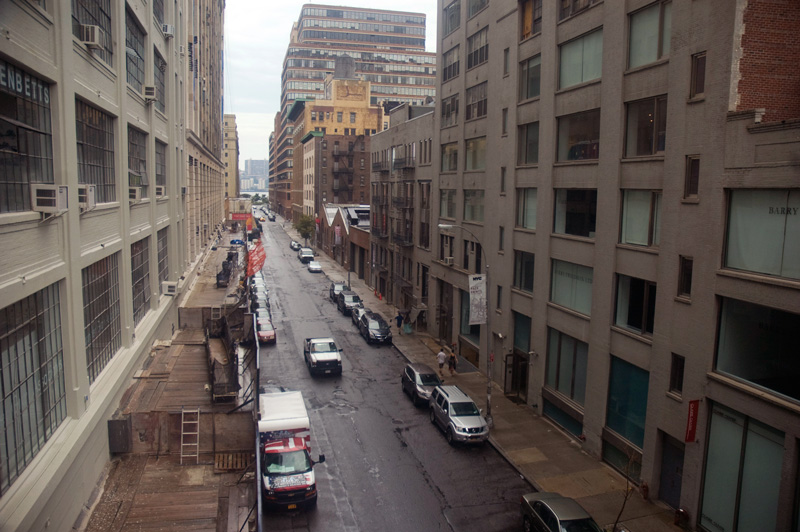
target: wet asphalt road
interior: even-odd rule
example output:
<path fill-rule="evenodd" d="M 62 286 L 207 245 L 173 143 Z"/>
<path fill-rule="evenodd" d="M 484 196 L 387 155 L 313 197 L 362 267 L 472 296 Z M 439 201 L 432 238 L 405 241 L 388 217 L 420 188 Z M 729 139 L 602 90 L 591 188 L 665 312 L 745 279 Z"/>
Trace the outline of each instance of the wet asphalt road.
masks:
<path fill-rule="evenodd" d="M 315 467 L 319 492 L 317 509 L 307 512 L 268 512 L 264 517 L 264 530 L 363 531 L 435 531 L 484 532 L 520 530 L 519 503 L 521 495 L 533 490 L 490 445 L 475 447 L 449 447 L 440 431 L 429 422 L 427 408 L 416 408 L 401 390 L 400 375 L 406 361 L 395 348 L 367 346 L 348 316 L 341 315 L 328 297 L 329 280 L 325 274 L 312 274 L 298 261 L 279 222 L 265 222 L 263 239 L 267 257 L 264 270 L 270 289 L 273 319 L 278 335 L 277 345 L 261 348 L 262 385 L 270 383 L 302 391 L 308 405 L 312 428 L 312 456 L 326 454 L 326 462 Z M 343 376 L 311 377 L 303 361 L 302 342 L 305 337 L 333 336 L 343 351 Z"/>

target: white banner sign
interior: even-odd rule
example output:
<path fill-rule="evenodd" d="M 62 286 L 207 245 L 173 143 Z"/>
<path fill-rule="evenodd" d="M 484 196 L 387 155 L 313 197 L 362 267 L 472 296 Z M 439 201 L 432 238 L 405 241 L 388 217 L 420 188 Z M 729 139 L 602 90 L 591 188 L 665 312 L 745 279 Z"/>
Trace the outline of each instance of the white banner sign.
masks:
<path fill-rule="evenodd" d="M 481 274 L 478 274 L 469 276 L 470 312 L 469 325 L 478 325 L 487 323 L 487 301 L 485 276 Z"/>

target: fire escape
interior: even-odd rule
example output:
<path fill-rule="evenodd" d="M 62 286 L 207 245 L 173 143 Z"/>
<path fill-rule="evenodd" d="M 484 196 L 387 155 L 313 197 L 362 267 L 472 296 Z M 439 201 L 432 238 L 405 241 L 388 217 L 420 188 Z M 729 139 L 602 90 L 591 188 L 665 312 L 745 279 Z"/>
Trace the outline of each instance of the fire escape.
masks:
<path fill-rule="evenodd" d="M 353 203 L 354 177 L 354 147 L 364 141 L 364 135 L 359 135 L 354 142 L 350 142 L 347 150 L 340 149 L 339 145 L 335 145 L 332 152 L 333 158 L 333 181 L 332 186 L 334 198 L 338 198 L 337 203 Z"/>

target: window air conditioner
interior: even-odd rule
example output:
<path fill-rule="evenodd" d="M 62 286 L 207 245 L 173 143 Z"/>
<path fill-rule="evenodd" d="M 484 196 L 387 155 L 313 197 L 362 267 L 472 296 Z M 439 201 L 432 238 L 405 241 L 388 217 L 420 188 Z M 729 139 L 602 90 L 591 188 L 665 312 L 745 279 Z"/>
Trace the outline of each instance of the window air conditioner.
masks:
<path fill-rule="evenodd" d="M 68 210 L 68 186 L 62 185 L 32 183 L 30 185 L 31 203 L 33 211 L 52 214 L 60 214 Z"/>
<path fill-rule="evenodd" d="M 142 187 L 135 186 L 131 186 L 129 189 L 129 199 L 131 203 L 135 203 L 141 201 L 142 197 Z"/>
<path fill-rule="evenodd" d="M 164 295 L 173 296 L 177 295 L 178 289 L 178 283 L 176 282 L 162 281 L 162 292 Z"/>
<path fill-rule="evenodd" d="M 96 205 L 96 185 L 89 185 L 86 184 L 78 186 L 78 203 L 83 213 L 84 212 L 94 209 Z"/>
<path fill-rule="evenodd" d="M 166 38 L 170 38 L 174 37 L 175 32 L 175 28 L 173 25 L 167 24 L 163 24 L 162 26 L 162 30 Z"/>
<path fill-rule="evenodd" d="M 180 45 L 179 48 L 179 54 L 182 56 L 186 55 L 185 54 L 185 49 L 183 45 Z"/>
<path fill-rule="evenodd" d="M 156 100 L 156 90 L 155 86 L 143 86 L 143 96 L 146 102 L 151 102 Z"/>
<path fill-rule="evenodd" d="M 156 186 L 155 189 L 155 193 L 156 197 L 161 197 L 166 196 L 166 187 L 164 186 Z"/>
<path fill-rule="evenodd" d="M 455 259 L 451 256 L 449 257 L 444 257 L 443 259 L 443 263 L 447 266 L 453 266 L 454 260 Z"/>
<path fill-rule="evenodd" d="M 98 49 L 102 48 L 102 42 L 101 42 L 103 33 L 102 29 L 96 25 L 81 25 L 80 30 L 81 42 L 86 45 L 90 49 Z"/>

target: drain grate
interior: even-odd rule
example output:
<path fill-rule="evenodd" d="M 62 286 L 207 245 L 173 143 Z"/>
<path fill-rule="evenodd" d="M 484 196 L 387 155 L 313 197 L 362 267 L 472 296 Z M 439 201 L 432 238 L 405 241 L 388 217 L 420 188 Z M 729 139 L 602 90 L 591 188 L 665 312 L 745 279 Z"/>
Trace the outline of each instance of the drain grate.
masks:
<path fill-rule="evenodd" d="M 249 466 L 253 459 L 253 453 L 242 452 L 238 453 L 215 453 L 215 472 L 232 471 L 243 470 Z"/>

